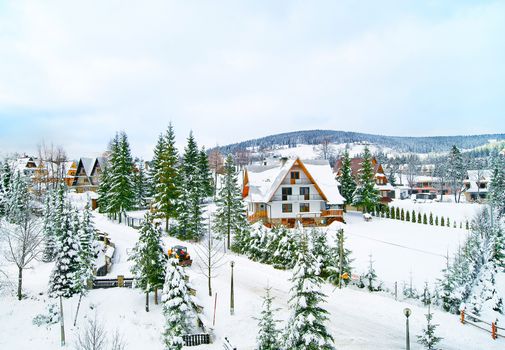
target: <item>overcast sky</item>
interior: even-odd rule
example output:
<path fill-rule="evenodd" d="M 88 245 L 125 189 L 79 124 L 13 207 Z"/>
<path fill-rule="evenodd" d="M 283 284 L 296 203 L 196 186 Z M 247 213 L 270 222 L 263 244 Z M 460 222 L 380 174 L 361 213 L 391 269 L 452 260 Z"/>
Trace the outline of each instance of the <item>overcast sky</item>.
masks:
<path fill-rule="evenodd" d="M 103 151 L 116 130 L 125 130 L 130 138 L 134 154 L 149 158 L 157 136 L 172 120 L 179 144 L 183 143 L 192 129 L 200 145 L 225 144 L 282 132 L 307 129 L 332 129 L 396 135 L 446 135 L 505 132 L 505 1 L 429 1 L 376 1 L 278 1 L 117 1 L 0 1 L 0 152 L 33 151 L 40 140 L 63 145 L 71 156 L 91 155 Z"/>

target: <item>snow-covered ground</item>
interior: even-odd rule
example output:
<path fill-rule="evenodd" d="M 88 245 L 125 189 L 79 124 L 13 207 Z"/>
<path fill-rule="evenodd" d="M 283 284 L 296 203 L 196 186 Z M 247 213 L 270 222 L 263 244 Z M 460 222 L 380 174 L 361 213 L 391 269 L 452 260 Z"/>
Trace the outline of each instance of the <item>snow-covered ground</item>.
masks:
<path fill-rule="evenodd" d="M 452 196 L 450 197 L 444 195 L 444 202 L 426 201 L 427 202 L 419 201 L 415 202 L 410 199 L 401 200 L 395 199 L 390 205 L 412 211 L 415 209 L 416 213 L 427 214 L 433 213 L 433 215 L 443 216 L 450 219 L 452 224 L 453 220 L 456 220 L 458 225 L 462 221 L 464 226 L 467 220 L 470 222 L 479 211 L 487 207 L 486 205 L 475 203 L 456 203 L 452 202 Z M 451 201 L 446 203 L 446 199 Z"/>
<path fill-rule="evenodd" d="M 445 263 L 444 255 L 447 249 L 454 250 L 465 235 L 465 231 L 451 228 L 438 228 L 392 220 L 375 218 L 370 222 L 365 222 L 359 214 L 349 214 L 345 225 L 348 247 L 353 250 L 354 264 L 357 270 L 365 270 L 368 263 L 368 254 L 372 252 L 375 263 L 375 267 L 380 278 L 389 281 L 401 281 L 407 279 L 411 269 L 416 284 L 434 280 Z M 424 316 L 425 310 L 416 303 L 412 304 L 397 301 L 385 295 L 348 288 L 340 290 L 331 285 L 324 285 L 323 289 L 328 296 L 328 303 L 324 306 L 330 313 L 329 327 L 338 349 L 398 349 L 404 346 L 405 320 L 402 309 L 409 306 L 413 311 L 411 318 L 411 331 L 413 335 L 419 334 L 425 322 Z M 222 349 L 221 337 L 228 336 L 239 349 L 253 349 L 256 332 L 256 322 L 253 318 L 259 314 L 264 287 L 271 286 L 275 299 L 275 306 L 282 308 L 278 318 L 286 320 L 289 313 L 287 306 L 290 272 L 275 270 L 270 266 L 250 261 L 245 257 L 227 253 L 226 260 L 235 260 L 235 316 L 229 315 L 230 279 L 229 263 L 220 268 L 213 282 L 217 300 L 215 331 L 218 340 L 213 345 L 197 347 L 203 349 Z M 103 321 L 110 332 L 118 329 L 128 344 L 127 349 L 163 349 L 160 337 L 163 325 L 160 305 L 152 305 L 149 313 L 144 312 L 144 295 L 136 290 L 115 288 L 104 290 L 92 290 L 83 300 L 77 326 L 73 326 L 78 297 L 64 302 L 67 344 L 73 344 L 78 331 L 85 323 L 85 318 L 97 316 Z M 25 349 L 34 348 L 42 350 L 59 348 L 59 325 L 38 327 L 32 324 L 33 316 L 43 312 L 47 303 L 46 293 L 51 264 L 35 263 L 25 274 L 25 291 L 30 297 L 18 303 L 12 296 L 0 296 L 0 349 Z M 440 325 L 438 334 L 445 338 L 440 346 L 445 349 L 504 349 L 504 340 L 493 341 L 487 333 L 467 325 L 460 325 L 457 316 L 435 310 L 434 321 Z M 95 214 L 95 224 L 98 229 L 108 233 L 117 247 L 111 277 L 121 274 L 129 276 L 128 254 L 138 237 L 137 230 L 110 221 L 100 214 Z M 215 298 L 207 296 L 207 282 L 204 276 L 198 273 L 197 260 L 189 270 L 192 285 L 197 289 L 197 296 L 205 307 L 204 312 L 208 320 L 212 320 L 212 312 Z M 180 242 L 172 238 L 165 238 L 166 246 Z M 420 349 L 412 335 L 412 349 Z M 193 244 L 187 244 L 190 253 L 194 252 Z M 330 235 L 336 227 L 329 228 Z"/>
<path fill-rule="evenodd" d="M 295 147 L 282 146 L 267 152 L 270 154 L 285 157 L 299 157 L 303 159 L 320 159 L 320 146 L 314 145 L 299 144 Z M 371 144 L 367 145 L 359 143 L 353 143 L 349 144 L 331 144 L 331 150 L 336 153 L 343 153 L 346 147 L 348 146 L 349 153 L 352 158 L 363 154 L 365 146 L 368 146 L 369 150 L 373 153 L 381 151 L 388 154 L 397 155 L 398 153 L 389 148 L 378 147 L 378 146 Z"/>

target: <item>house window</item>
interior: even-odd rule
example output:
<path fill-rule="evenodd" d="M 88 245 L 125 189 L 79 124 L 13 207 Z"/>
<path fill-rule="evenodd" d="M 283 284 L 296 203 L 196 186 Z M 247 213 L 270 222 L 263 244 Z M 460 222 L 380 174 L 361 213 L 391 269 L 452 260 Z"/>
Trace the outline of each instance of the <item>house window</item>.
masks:
<path fill-rule="evenodd" d="M 309 200 L 310 198 L 310 188 L 308 187 L 300 187 L 300 195 L 304 197 L 304 200 Z"/>
<path fill-rule="evenodd" d="M 300 175 L 299 171 L 292 171 L 291 174 L 291 179 L 300 179 Z"/>
<path fill-rule="evenodd" d="M 291 196 L 292 194 L 292 188 L 290 187 L 283 187 L 282 190 L 282 200 L 284 201 L 288 200 L 288 196 Z"/>
<path fill-rule="evenodd" d="M 285 203 L 287 204 L 282 204 L 282 212 L 285 213 L 291 213 L 292 211 L 292 204 L 290 203 Z"/>
<path fill-rule="evenodd" d="M 310 211 L 310 207 L 309 203 L 300 203 L 300 212 L 308 212 Z"/>

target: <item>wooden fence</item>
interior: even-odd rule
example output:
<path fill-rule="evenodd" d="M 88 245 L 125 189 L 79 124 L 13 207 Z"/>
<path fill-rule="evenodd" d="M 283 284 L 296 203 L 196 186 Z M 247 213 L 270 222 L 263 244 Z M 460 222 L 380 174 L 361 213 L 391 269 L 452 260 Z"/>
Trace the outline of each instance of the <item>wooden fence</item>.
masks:
<path fill-rule="evenodd" d="M 195 346 L 203 344 L 209 344 L 211 343 L 211 339 L 210 334 L 204 333 L 200 333 L 202 334 L 193 334 L 183 335 L 182 337 L 184 341 L 186 346 Z"/>
<path fill-rule="evenodd" d="M 460 320 L 462 324 L 469 324 L 475 327 L 487 332 L 491 334 L 492 339 L 497 339 L 497 337 L 505 338 L 505 328 L 499 327 L 497 326 L 496 322 L 488 322 L 479 318 L 479 317 L 473 314 L 468 312 L 463 309 L 460 313 Z M 502 334 L 499 334 L 499 331 L 502 331 Z"/>
<path fill-rule="evenodd" d="M 226 350 L 237 350 L 237 348 L 233 346 L 227 337 L 225 337 L 223 341 L 223 349 Z"/>
<path fill-rule="evenodd" d="M 123 287 L 132 288 L 133 280 L 133 278 L 122 278 L 121 276 L 117 276 L 119 277 L 115 279 L 94 279 L 93 282 L 93 289 L 101 289 L 106 288 Z"/>

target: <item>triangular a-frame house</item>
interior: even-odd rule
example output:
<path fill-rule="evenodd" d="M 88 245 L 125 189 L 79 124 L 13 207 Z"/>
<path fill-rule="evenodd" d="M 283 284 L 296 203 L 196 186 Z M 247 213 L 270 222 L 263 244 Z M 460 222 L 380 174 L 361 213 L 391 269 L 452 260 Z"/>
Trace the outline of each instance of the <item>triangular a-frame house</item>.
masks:
<path fill-rule="evenodd" d="M 334 176 L 328 161 L 322 160 L 302 160 L 298 158 L 291 159 L 283 158 L 271 164 L 253 165 L 246 167 L 243 176 L 243 186 L 242 191 L 243 199 L 247 204 L 248 216 L 251 221 L 261 220 L 268 226 L 279 224 L 294 226 L 297 220 L 306 225 L 327 225 L 334 221 L 343 221 L 343 212 L 342 207 L 344 200 L 338 189 L 339 185 Z"/>

